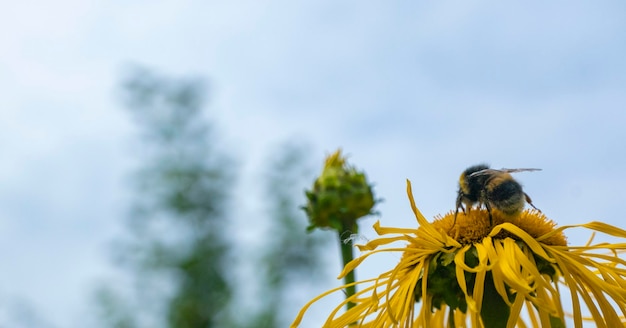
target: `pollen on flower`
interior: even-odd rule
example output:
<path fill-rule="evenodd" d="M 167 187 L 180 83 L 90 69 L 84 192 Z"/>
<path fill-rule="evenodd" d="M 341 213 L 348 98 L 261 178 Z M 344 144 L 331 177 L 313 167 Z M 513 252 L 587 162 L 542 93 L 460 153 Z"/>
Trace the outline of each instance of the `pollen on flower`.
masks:
<path fill-rule="evenodd" d="M 469 245 L 479 242 L 490 234 L 494 226 L 506 222 L 512 223 L 526 232 L 535 239 L 554 230 L 556 223 L 548 218 L 541 212 L 534 210 L 526 210 L 518 215 L 511 216 L 503 213 L 495 209 L 491 210 L 493 226 L 489 224 L 489 212 L 485 209 L 474 209 L 466 213 L 458 212 L 455 224 L 454 220 L 455 212 L 451 211 L 443 216 L 436 216 L 432 224 L 435 229 L 443 231 L 463 245 Z M 544 239 L 542 242 L 549 245 L 560 246 L 567 246 L 566 238 L 562 232 L 558 232 Z M 509 237 L 517 239 L 515 236 L 506 231 L 501 231 L 495 238 L 502 239 Z"/>
<path fill-rule="evenodd" d="M 554 230 L 557 224 L 542 213 L 536 210 L 526 210 L 521 213 L 521 215 L 514 217 L 510 222 L 519 227 L 534 238 L 538 238 L 547 234 Z M 567 246 L 567 240 L 565 236 L 562 232 L 558 232 L 542 240 L 542 243 L 553 246 Z"/>

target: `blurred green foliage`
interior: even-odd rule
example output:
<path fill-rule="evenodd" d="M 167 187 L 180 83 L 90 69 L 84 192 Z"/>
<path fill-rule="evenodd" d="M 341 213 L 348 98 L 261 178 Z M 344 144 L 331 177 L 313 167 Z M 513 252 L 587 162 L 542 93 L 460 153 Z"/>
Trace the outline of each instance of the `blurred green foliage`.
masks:
<path fill-rule="evenodd" d="M 122 97 L 141 132 L 142 142 L 136 154 L 142 161 L 134 181 L 135 196 L 128 222 L 129 235 L 119 248 L 120 260 L 136 274 L 134 281 L 135 289 L 133 311 L 117 318 L 115 325 L 146 327 L 219 327 L 230 326 L 228 314 L 232 291 L 226 275 L 229 271 L 228 255 L 231 241 L 227 240 L 228 218 L 227 211 L 232 190 L 235 183 L 232 160 L 215 150 L 210 129 L 202 112 L 204 89 L 203 83 L 196 79 L 170 79 L 157 76 L 146 70 L 136 69 L 124 80 Z"/>
<path fill-rule="evenodd" d="M 205 91 L 202 81 L 195 79 L 175 79 L 158 76 L 146 69 L 134 69 L 123 82 L 121 97 L 140 131 L 141 140 L 134 154 L 138 167 L 133 180 L 133 194 L 131 211 L 127 221 L 127 233 L 116 244 L 117 261 L 127 272 L 125 284 L 106 285 L 97 292 L 97 302 L 104 326 L 125 328 L 162 327 L 190 328 L 195 327 L 285 327 L 293 318 L 302 300 L 295 303 L 289 289 L 298 288 L 322 275 L 319 251 L 327 244 L 314 234 L 305 234 L 306 219 L 298 207 L 304 200 L 303 187 L 309 183 L 304 147 L 291 144 L 282 148 L 272 157 L 262 180 L 264 191 L 259 196 L 267 211 L 261 218 L 269 218 L 263 246 L 254 250 L 254 254 L 233 253 L 239 248 L 228 229 L 241 228 L 257 229 L 258 222 L 242 227 L 232 227 L 232 206 L 237 166 L 230 157 L 217 149 L 217 139 L 202 110 Z M 243 260 L 256 266 L 253 281 L 235 281 L 239 268 L 233 258 L 251 256 Z M 258 300 L 254 309 L 244 309 L 239 295 Z"/>

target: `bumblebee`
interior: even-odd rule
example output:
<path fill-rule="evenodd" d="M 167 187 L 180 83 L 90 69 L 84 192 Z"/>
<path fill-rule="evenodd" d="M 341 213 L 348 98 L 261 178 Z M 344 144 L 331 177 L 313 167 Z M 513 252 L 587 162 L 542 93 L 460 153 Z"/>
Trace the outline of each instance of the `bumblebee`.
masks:
<path fill-rule="evenodd" d="M 541 169 L 528 168 L 512 169 L 491 169 L 488 165 L 480 164 L 468 168 L 462 173 L 459 179 L 459 188 L 456 203 L 456 209 L 453 226 L 456 221 L 456 216 L 461 208 L 465 214 L 465 207 L 469 213 L 474 204 L 478 203 L 478 208 L 485 206 L 489 214 L 490 224 L 492 224 L 491 208 L 495 208 L 507 215 L 514 215 L 520 213 L 523 209 L 526 203 L 539 211 L 532 203 L 531 199 L 523 190 L 521 185 L 512 177 L 510 173 L 526 171 L 537 171 Z"/>

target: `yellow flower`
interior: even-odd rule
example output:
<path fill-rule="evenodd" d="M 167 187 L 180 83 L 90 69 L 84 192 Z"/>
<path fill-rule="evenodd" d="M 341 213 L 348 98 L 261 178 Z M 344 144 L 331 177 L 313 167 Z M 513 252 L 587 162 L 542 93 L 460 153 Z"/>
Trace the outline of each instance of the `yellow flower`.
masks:
<path fill-rule="evenodd" d="M 410 182 L 407 180 L 407 192 L 419 226 L 415 229 L 385 228 L 376 223 L 374 227 L 380 237 L 359 248 L 367 253 L 347 264 L 340 277 L 353 270 L 370 255 L 382 252 L 402 252 L 400 261 L 395 268 L 372 279 L 357 282 L 349 285 L 363 284 L 364 288 L 344 301 L 331 313 L 323 327 L 505 327 L 564 327 L 566 318 L 572 320 L 575 327 L 581 327 L 585 320 L 593 321 L 597 327 L 622 327 L 626 310 L 626 261 L 617 256 L 626 250 L 626 242 L 588 244 L 584 246 L 568 246 L 563 231 L 574 227 L 585 228 L 620 238 L 626 238 L 626 231 L 600 222 L 558 227 L 538 211 L 524 211 L 521 215 L 511 218 L 492 210 L 493 226 L 489 226 L 489 214 L 484 210 L 474 209 L 467 214 L 459 213 L 455 225 L 453 211 L 429 223 L 416 207 L 412 195 Z M 305 305 L 290 327 L 297 327 L 311 304 L 328 294 L 345 289 L 345 285 L 322 294 Z M 565 312 L 561 292 L 569 290 L 571 314 Z M 377 248 L 397 242 L 407 243 L 404 247 Z M 348 301 L 356 304 L 344 313 L 338 313 Z M 584 305 L 591 316 L 583 317 Z M 527 322 L 520 316 L 525 310 Z"/>

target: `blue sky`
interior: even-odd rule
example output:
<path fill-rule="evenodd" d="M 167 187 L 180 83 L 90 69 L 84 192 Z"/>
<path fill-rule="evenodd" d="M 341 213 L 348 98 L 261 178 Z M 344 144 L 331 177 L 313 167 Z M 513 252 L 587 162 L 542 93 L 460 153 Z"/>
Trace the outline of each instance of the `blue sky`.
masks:
<path fill-rule="evenodd" d="M 216 124 L 222 145 L 239 157 L 244 171 L 240 188 L 242 196 L 254 187 L 259 165 L 276 146 L 289 138 L 310 142 L 320 163 L 324 154 L 342 146 L 354 164 L 367 171 L 384 203 L 380 207 L 382 225 L 415 226 L 405 194 L 405 178 L 413 181 L 416 200 L 427 217 L 453 208 L 458 174 L 469 165 L 485 161 L 496 167 L 540 167 L 544 171 L 517 175 L 538 208 L 561 224 L 601 220 L 622 226 L 626 159 L 626 5 L 620 1 L 517 1 L 504 4 L 481 1 L 371 1 L 309 1 L 88 1 L 66 0 L 47 3 L 24 1 L 7 3 L 0 12 L 0 154 L 0 257 L 6 259 L 0 284 L 0 308 L 9 308 L 21 300 L 31 305 L 57 327 L 81 327 L 91 286 L 112 271 L 107 252 L 110 241 L 122 230 L 128 192 L 126 180 L 132 167 L 133 125 L 117 100 L 116 87 L 127 65 L 140 64 L 166 74 L 204 76 L 210 84 L 208 114 Z M 242 198 L 241 216 L 253 214 L 262 204 Z M 263 238 L 242 228 L 237 237 L 247 241 Z M 0 325 L 13 320 L 8 310 L 0 310 Z M 572 234 L 570 242 L 582 242 L 588 236 Z M 362 232 L 367 239 L 375 236 L 367 227 Z"/>

